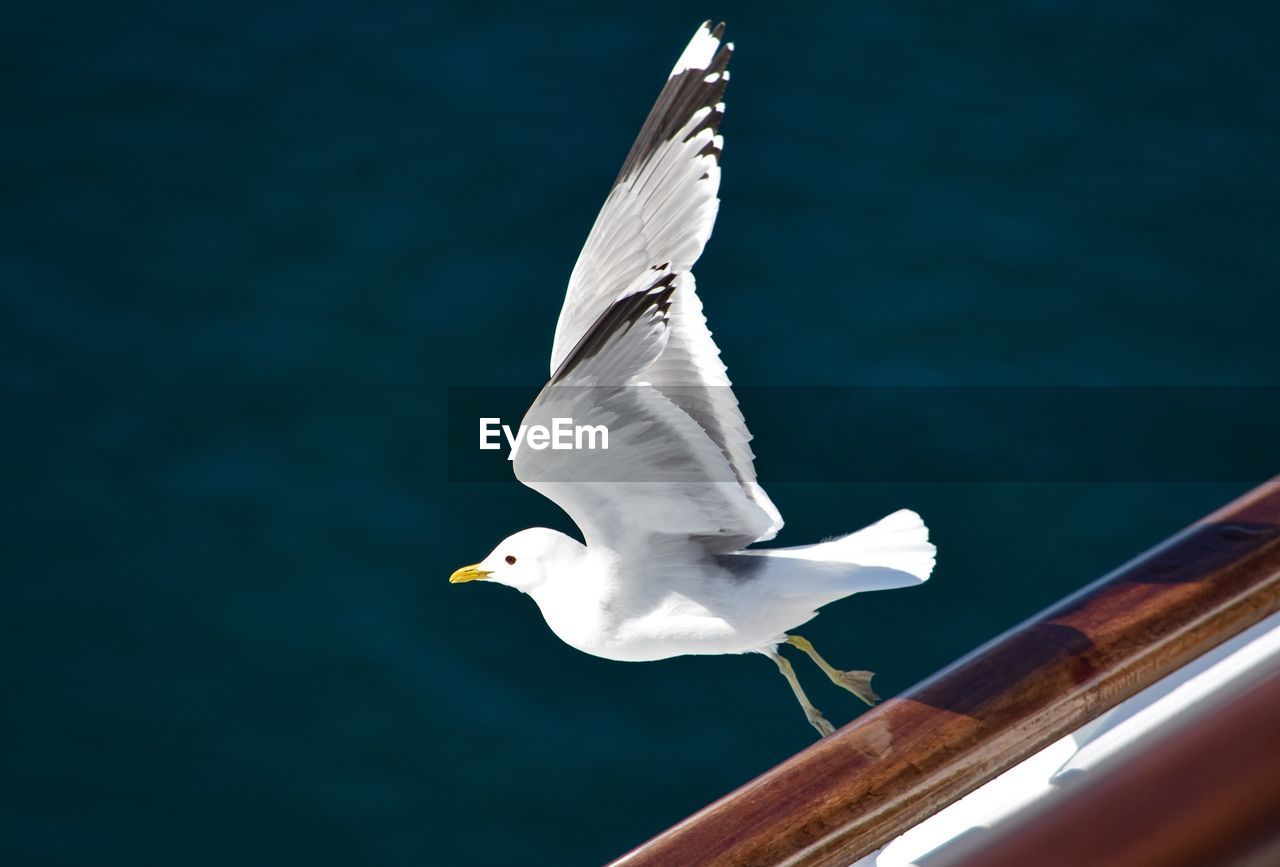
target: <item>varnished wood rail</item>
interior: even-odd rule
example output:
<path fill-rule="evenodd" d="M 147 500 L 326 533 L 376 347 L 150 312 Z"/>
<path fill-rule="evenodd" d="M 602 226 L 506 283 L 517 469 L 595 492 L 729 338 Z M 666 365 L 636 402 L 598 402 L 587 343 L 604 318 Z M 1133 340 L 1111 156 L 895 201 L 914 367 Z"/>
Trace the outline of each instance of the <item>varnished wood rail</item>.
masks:
<path fill-rule="evenodd" d="M 848 865 L 1024 759 L 1280 608 L 1280 477 L 1276 478 L 1211 514 L 1159 546 L 992 641 L 898 697 L 890 699 L 819 742 L 613 862 L 628 867 L 683 865 Z"/>

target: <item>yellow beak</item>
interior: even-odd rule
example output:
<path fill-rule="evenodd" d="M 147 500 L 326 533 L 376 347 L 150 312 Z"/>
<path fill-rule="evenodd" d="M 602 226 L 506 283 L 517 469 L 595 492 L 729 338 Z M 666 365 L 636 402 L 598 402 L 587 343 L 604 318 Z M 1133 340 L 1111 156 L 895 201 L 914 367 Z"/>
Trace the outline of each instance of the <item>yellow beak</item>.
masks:
<path fill-rule="evenodd" d="M 479 564 L 474 564 L 457 570 L 450 576 L 449 583 L 463 583 L 475 580 L 485 579 L 492 572 L 479 569 Z"/>

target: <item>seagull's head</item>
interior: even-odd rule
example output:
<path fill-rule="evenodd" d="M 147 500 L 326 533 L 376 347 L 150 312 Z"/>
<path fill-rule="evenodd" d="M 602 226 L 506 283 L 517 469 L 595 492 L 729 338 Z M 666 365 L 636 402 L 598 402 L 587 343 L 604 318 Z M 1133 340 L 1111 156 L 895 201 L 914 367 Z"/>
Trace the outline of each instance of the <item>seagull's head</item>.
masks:
<path fill-rule="evenodd" d="M 477 580 L 485 580 L 513 587 L 525 593 L 530 593 L 548 580 L 563 575 L 579 562 L 586 549 L 583 545 L 565 534 L 546 528 L 530 528 L 504 539 L 482 562 L 456 570 L 450 577 L 450 583 L 459 583 Z"/>

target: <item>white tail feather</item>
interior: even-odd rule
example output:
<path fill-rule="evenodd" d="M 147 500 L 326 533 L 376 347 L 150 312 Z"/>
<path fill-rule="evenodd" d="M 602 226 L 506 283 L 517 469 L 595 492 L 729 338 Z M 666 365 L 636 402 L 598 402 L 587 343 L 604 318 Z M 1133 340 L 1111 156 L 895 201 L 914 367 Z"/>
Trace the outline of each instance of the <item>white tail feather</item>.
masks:
<path fill-rule="evenodd" d="M 847 535 L 810 546 L 764 550 L 744 553 L 833 564 L 847 564 L 864 567 L 849 574 L 846 593 L 911 586 L 926 581 L 934 568 L 936 549 L 928 540 L 928 529 L 919 515 L 911 510 L 902 509 L 889 515 L 874 524 Z"/>
<path fill-rule="evenodd" d="M 911 510 L 903 509 L 889 515 L 874 524 L 850 534 L 812 547 L 820 555 L 814 559 L 853 563 L 865 566 L 882 566 L 909 573 L 922 582 L 928 579 L 935 565 L 936 547 L 928 541 L 928 529 L 919 515 Z"/>

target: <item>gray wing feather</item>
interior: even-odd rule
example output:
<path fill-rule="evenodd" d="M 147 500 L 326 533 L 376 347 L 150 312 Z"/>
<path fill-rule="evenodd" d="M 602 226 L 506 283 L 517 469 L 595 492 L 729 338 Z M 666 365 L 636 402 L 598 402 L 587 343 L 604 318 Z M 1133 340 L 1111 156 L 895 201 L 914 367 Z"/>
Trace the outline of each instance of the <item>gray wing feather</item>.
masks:
<path fill-rule="evenodd" d="M 523 425 L 553 428 L 556 419 L 570 419 L 572 425 L 604 426 L 608 431 L 608 449 L 533 449 L 526 445 L 513 456 L 516 479 L 558 503 L 582 529 L 589 544 L 598 543 L 615 550 L 625 549 L 638 540 L 660 536 L 694 537 L 709 552 L 733 551 L 759 538 L 770 526 L 771 518 L 745 491 L 723 451 L 691 416 L 645 379 L 654 360 L 664 352 L 670 332 L 668 314 L 681 277 L 656 268 L 645 278 L 653 282 L 613 303 L 573 350 L 526 414 Z"/>

